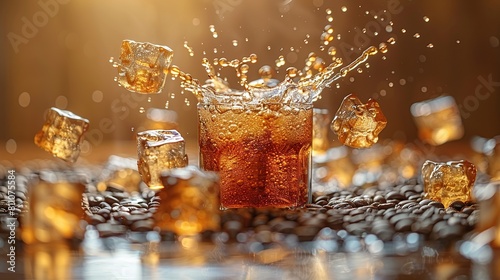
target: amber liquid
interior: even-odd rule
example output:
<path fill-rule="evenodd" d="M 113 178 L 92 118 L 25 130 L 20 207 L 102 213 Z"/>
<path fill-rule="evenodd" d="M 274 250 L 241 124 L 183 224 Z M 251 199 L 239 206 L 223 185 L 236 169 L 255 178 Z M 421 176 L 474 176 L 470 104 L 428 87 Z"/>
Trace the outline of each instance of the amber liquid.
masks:
<path fill-rule="evenodd" d="M 312 105 L 295 105 L 291 106 L 280 104 L 241 105 L 232 107 L 228 105 L 198 104 L 199 124 L 200 166 L 206 170 L 219 172 L 220 180 L 220 196 L 221 208 L 268 207 L 277 207 L 281 208 L 298 207 L 308 203 L 310 195 L 310 160 L 312 136 L 312 120 L 313 112 Z"/>

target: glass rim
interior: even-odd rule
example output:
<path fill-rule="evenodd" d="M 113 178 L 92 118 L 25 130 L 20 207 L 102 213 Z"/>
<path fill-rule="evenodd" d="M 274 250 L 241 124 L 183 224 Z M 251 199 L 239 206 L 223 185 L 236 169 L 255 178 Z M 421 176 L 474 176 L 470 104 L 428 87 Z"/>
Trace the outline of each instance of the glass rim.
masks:
<path fill-rule="evenodd" d="M 292 103 L 272 102 L 251 103 L 237 103 L 239 102 L 233 103 L 212 102 L 198 102 L 197 104 L 198 108 L 200 106 L 211 105 L 218 106 L 222 105 L 227 106 L 240 106 L 244 107 L 251 106 L 253 107 L 271 105 L 278 105 L 292 107 L 302 107 L 309 106 L 313 107 L 314 106 L 313 102 L 309 103 L 310 102 L 296 102 Z"/>

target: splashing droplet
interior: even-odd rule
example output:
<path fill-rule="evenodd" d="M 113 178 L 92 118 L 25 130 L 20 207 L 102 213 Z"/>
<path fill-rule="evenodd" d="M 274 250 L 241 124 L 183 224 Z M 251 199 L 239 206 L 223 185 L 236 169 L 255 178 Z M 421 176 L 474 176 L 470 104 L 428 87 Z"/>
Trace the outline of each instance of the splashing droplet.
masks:
<path fill-rule="evenodd" d="M 144 107 L 140 107 L 139 109 L 139 113 L 141 113 L 141 114 L 145 112 L 145 108 Z"/>
<path fill-rule="evenodd" d="M 387 44 L 385 43 L 380 43 L 379 46 L 379 51 L 382 53 L 387 53 L 388 49 Z"/>
<path fill-rule="evenodd" d="M 184 45 L 183 43 L 184 48 L 188 51 L 190 56 L 194 56 L 194 52 L 192 48 L 189 46 L 187 41 L 184 41 Z"/>

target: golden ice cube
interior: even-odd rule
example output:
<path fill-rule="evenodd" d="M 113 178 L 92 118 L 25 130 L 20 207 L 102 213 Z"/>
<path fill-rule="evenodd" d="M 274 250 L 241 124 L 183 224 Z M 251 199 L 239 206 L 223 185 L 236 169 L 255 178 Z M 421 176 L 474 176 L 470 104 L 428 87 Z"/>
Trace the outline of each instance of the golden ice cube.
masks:
<path fill-rule="evenodd" d="M 48 112 L 45 123 L 40 131 L 34 136 L 34 143 L 41 148 L 51 153 L 55 156 L 69 162 L 75 162 L 80 154 L 80 145 L 83 139 L 84 133 L 88 130 L 89 124 L 88 120 L 76 115 L 72 112 L 52 107 Z"/>
<path fill-rule="evenodd" d="M 321 154 L 325 154 L 329 147 L 328 131 L 328 127 L 330 120 L 330 115 L 328 110 L 324 109 L 314 108 L 313 111 L 313 133 L 312 148 L 312 152 L 313 156 Z"/>
<path fill-rule="evenodd" d="M 438 201 L 442 203 L 446 208 L 455 201 L 468 201 L 472 200 L 471 193 L 476 177 L 477 171 L 475 165 L 465 160 L 457 161 L 451 161 L 439 163 L 428 160 L 424 162 L 422 169 L 422 174 L 424 185 L 424 192 L 426 198 Z"/>
<path fill-rule="evenodd" d="M 160 179 L 160 173 L 164 170 L 174 168 L 185 167 L 188 163 L 188 158 L 185 152 L 185 143 L 183 138 L 180 133 L 175 130 L 147 130 L 137 134 L 138 152 L 138 169 L 143 181 L 151 188 L 156 189 L 163 188 L 163 185 Z"/>
<path fill-rule="evenodd" d="M 353 176 L 356 170 L 356 168 L 351 160 L 348 148 L 344 146 L 329 148 L 324 155 L 315 156 L 314 160 L 315 166 L 313 179 L 322 183 L 330 182 L 337 183 L 334 185 L 345 188 L 351 185 Z M 321 188 L 321 183 L 315 186 L 316 189 Z"/>
<path fill-rule="evenodd" d="M 489 238 L 491 239 L 490 245 L 494 248 L 500 248 L 500 181 L 492 182 L 486 184 L 477 186 L 474 190 L 474 196 L 479 203 L 479 209 L 482 209 L 479 212 L 479 220 L 477 224 L 475 229 L 478 233 L 487 231 L 491 234 Z"/>
<path fill-rule="evenodd" d="M 63 242 L 66 240 L 83 238 L 83 229 L 80 224 L 83 215 L 83 211 L 81 205 L 82 197 L 85 187 L 82 183 L 59 180 L 55 174 L 47 174 L 49 175 L 34 181 L 29 187 L 29 204 L 30 206 L 28 215 L 24 216 L 22 220 L 22 237 L 23 241 L 29 244 L 34 243 L 42 243 Z"/>
<path fill-rule="evenodd" d="M 387 121 L 378 103 L 374 99 L 369 99 L 367 103 L 363 104 L 354 94 L 350 94 L 344 98 L 331 124 L 331 128 L 338 136 L 340 142 L 345 145 L 355 148 L 367 148 L 378 142 L 378 134 L 385 128 Z"/>
<path fill-rule="evenodd" d="M 194 235 L 209 230 L 217 231 L 220 227 L 219 204 L 219 179 L 215 172 L 202 171 L 194 166 L 188 166 L 183 168 L 178 168 L 172 169 L 162 172 L 161 177 L 164 187 L 158 193 L 160 200 L 160 206 L 157 210 L 154 217 L 161 230 L 174 232 L 180 236 L 185 235 Z"/>
<path fill-rule="evenodd" d="M 169 47 L 165 46 L 157 45 L 146 42 L 137 42 L 130 40 L 123 40 L 121 47 L 121 52 L 117 66 L 118 70 L 118 83 L 128 90 L 134 92 L 146 94 L 156 93 L 160 93 L 164 85 L 166 76 L 173 56 L 173 52 Z"/>
<path fill-rule="evenodd" d="M 463 136 L 464 132 L 459 110 L 452 96 L 442 96 L 437 98 L 415 103 L 411 107 L 411 113 L 418 129 L 418 134 L 420 139 L 425 142 L 435 146 L 440 145 L 449 141 L 459 139 Z"/>

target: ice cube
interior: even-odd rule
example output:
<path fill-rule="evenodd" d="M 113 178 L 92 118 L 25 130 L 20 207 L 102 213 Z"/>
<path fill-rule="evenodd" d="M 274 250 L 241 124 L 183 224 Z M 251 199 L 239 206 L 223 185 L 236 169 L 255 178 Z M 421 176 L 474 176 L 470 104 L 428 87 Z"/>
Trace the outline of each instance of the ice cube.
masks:
<path fill-rule="evenodd" d="M 344 188 L 350 186 L 352 182 L 352 178 L 356 171 L 356 167 L 353 163 L 348 150 L 349 149 L 344 146 L 329 148 L 326 153 L 315 157 L 314 159 L 316 167 L 314 170 L 314 179 L 322 183 L 331 182 L 335 185 Z"/>
<path fill-rule="evenodd" d="M 174 232 L 180 236 L 191 235 L 195 235 L 204 231 L 216 231 L 220 229 L 219 204 L 219 180 L 216 173 L 203 171 L 194 166 L 189 166 L 182 168 L 175 168 L 161 172 L 161 180 L 164 186 L 158 193 L 160 200 L 160 205 L 154 216 L 157 225 L 161 230 Z"/>
<path fill-rule="evenodd" d="M 378 134 L 385 128 L 387 121 L 378 103 L 374 99 L 369 99 L 367 103 L 363 104 L 354 94 L 350 94 L 344 98 L 331 124 L 331 128 L 338 136 L 340 142 L 345 145 L 355 148 L 367 148 L 378 142 Z"/>
<path fill-rule="evenodd" d="M 500 181 L 500 136 L 497 136 L 488 140 L 484 145 L 484 152 L 486 156 L 487 160 L 487 172 L 490 177 L 492 181 Z"/>
<path fill-rule="evenodd" d="M 98 176 L 100 182 L 97 186 L 98 191 L 103 191 L 110 187 L 116 190 L 126 191 L 130 193 L 136 191 L 140 191 L 141 177 L 137 170 L 137 160 L 133 158 L 119 157 L 121 156 L 111 155 L 108 159 L 104 166 L 100 171 L 100 176 Z"/>
<path fill-rule="evenodd" d="M 411 106 L 411 114 L 413 115 L 418 131 L 419 138 L 423 141 L 434 146 L 440 145 L 449 141 L 459 139 L 463 136 L 464 132 L 460 115 L 458 108 L 453 97 L 449 96 L 443 96 L 436 98 L 416 103 Z"/>
<path fill-rule="evenodd" d="M 428 160 L 424 162 L 422 169 L 422 174 L 424 185 L 424 192 L 426 198 L 438 201 L 442 203 L 446 208 L 455 201 L 463 201 L 461 202 L 472 201 L 471 193 L 476 177 L 477 171 L 475 165 L 468 161 L 464 160 L 459 161 L 435 162 Z"/>
<path fill-rule="evenodd" d="M 328 131 L 328 127 L 330 122 L 330 118 L 329 111 L 326 109 L 313 108 L 313 133 L 312 148 L 312 152 L 313 156 L 319 155 L 321 154 L 325 154 L 329 146 Z"/>
<path fill-rule="evenodd" d="M 146 42 L 137 42 L 130 40 L 123 40 L 121 47 L 121 54 L 117 65 L 118 71 L 118 83 L 128 90 L 134 92 L 146 94 L 157 93 L 161 93 L 165 80 L 173 56 L 173 52 L 169 47 L 165 46 L 157 45 Z"/>
<path fill-rule="evenodd" d="M 64 240 L 77 239 L 83 238 L 83 228 L 81 228 L 80 223 L 83 212 L 81 205 L 82 195 L 85 189 L 85 185 L 80 182 L 66 179 L 62 180 L 53 174 L 49 174 L 38 180 L 33 180 L 32 184 L 29 189 L 29 210 L 28 215 L 23 216 L 22 225 L 22 240 L 28 244 L 35 243 L 64 242 Z"/>
<path fill-rule="evenodd" d="M 478 233 L 485 232 L 490 232 L 488 241 L 491 240 L 490 245 L 494 248 L 500 248 L 500 235 L 497 233 L 500 229 L 500 181 L 496 181 L 483 185 L 479 185 L 474 188 L 474 196 L 479 203 L 479 210 L 487 209 L 487 211 L 479 211 L 479 220 L 477 224 L 475 229 Z"/>
<path fill-rule="evenodd" d="M 34 136 L 34 143 L 41 148 L 51 153 L 55 156 L 69 162 L 75 162 L 80 154 L 80 144 L 83 139 L 83 134 L 88 130 L 89 124 L 88 120 L 74 114 L 72 112 L 52 107 L 48 112 L 45 123 L 40 131 Z"/>
<path fill-rule="evenodd" d="M 137 134 L 138 150 L 138 168 L 143 180 L 149 187 L 154 189 L 163 188 L 159 175 L 163 170 L 187 166 L 188 160 L 185 150 L 185 143 L 183 138 L 180 133 L 175 130 L 147 130 Z"/>

